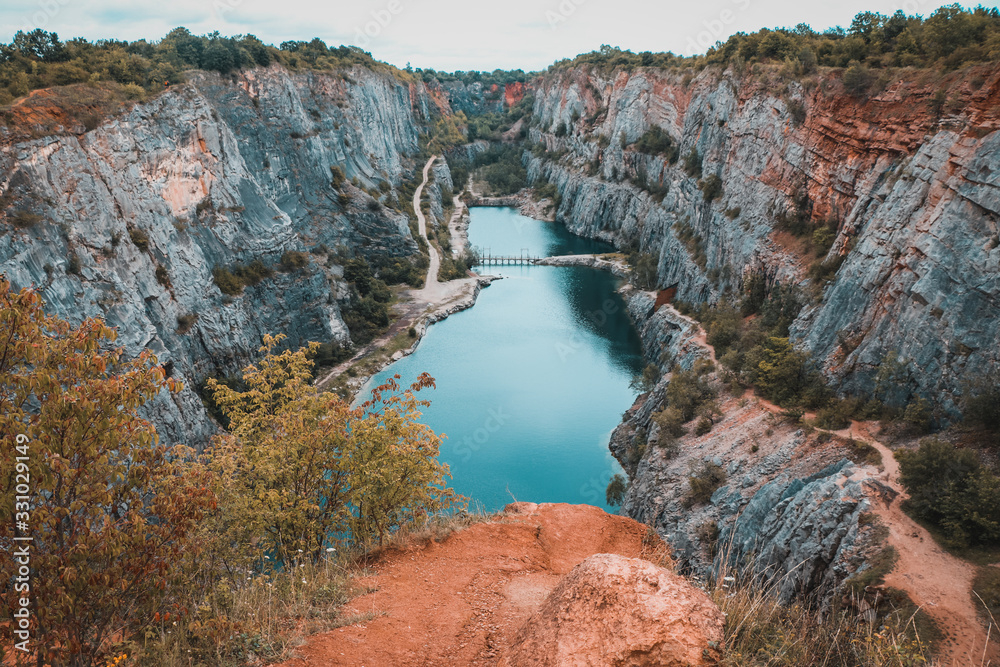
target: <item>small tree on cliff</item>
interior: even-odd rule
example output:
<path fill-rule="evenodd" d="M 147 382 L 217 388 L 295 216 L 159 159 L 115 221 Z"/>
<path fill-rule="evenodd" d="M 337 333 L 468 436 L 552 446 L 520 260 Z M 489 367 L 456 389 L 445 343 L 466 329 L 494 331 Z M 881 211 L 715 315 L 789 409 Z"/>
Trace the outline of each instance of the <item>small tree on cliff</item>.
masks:
<path fill-rule="evenodd" d="M 0 560 L 1 604 L 13 612 L 29 601 L 31 648 L 37 663 L 87 667 L 104 663 L 104 657 L 163 596 L 189 532 L 214 499 L 199 479 L 179 474 L 167 449 L 158 443 L 154 428 L 135 411 L 159 392 L 178 389 L 148 351 L 128 361 L 121 349 L 107 349 L 117 334 L 98 320 L 88 319 L 77 327 L 44 313 L 42 301 L 34 290 L 11 291 L 11 283 L 0 277 L 0 514 L 0 546 L 7 557 Z M 15 624 L 0 624 L 1 645 L 13 647 Z M 14 587 L 21 564 L 30 569 L 29 590 Z M 11 555 L 22 553 L 19 563 Z"/>
<path fill-rule="evenodd" d="M 229 419 L 230 434 L 217 439 L 206 460 L 225 492 L 214 530 L 223 538 L 221 557 L 234 559 L 230 566 L 248 567 L 270 553 L 285 561 L 305 555 L 317 560 L 331 541 L 348 534 L 358 542 L 378 541 L 413 516 L 445 508 L 455 496 L 443 484 L 449 470 L 437 460 L 440 438 L 418 420 L 418 407 L 428 402 L 415 399 L 414 392 L 433 385 L 433 379 L 425 373 L 405 392 L 397 383 L 398 375 L 373 391 L 371 400 L 355 408 L 335 394 L 322 392 L 310 383 L 316 344 L 294 351 L 274 352 L 283 337 L 264 336 L 263 359 L 243 372 L 247 391 L 237 391 L 211 379 L 207 384 L 223 414 Z"/>

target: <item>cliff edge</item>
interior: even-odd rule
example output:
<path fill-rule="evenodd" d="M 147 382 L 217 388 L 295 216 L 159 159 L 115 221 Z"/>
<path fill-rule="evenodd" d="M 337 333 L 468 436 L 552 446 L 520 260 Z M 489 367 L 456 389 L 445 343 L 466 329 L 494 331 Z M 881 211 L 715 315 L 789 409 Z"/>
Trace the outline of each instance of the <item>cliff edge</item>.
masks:
<path fill-rule="evenodd" d="M 327 665 L 560 665 L 571 654 L 575 664 L 704 665 L 721 643 L 723 615 L 706 595 L 663 566 L 672 564 L 666 547 L 654 533 L 631 519 L 610 515 L 597 507 L 554 504 L 514 503 L 495 519 L 458 531 L 442 541 L 383 552 L 372 565 L 373 574 L 356 582 L 371 591 L 347 604 L 344 616 L 365 614 L 372 619 L 312 637 L 284 667 Z"/>

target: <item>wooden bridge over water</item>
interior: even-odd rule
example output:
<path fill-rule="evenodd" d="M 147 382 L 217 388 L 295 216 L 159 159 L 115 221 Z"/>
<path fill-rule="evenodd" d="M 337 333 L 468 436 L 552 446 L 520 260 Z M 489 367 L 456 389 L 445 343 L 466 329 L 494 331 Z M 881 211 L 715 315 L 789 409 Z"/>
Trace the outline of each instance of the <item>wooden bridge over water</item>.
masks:
<path fill-rule="evenodd" d="M 514 256 L 494 256 L 489 254 L 479 255 L 477 264 L 482 266 L 499 265 L 532 265 L 537 263 L 541 258 L 524 255 Z"/>
<path fill-rule="evenodd" d="M 518 255 L 509 254 L 509 255 L 502 254 L 494 255 L 491 248 L 476 247 L 472 249 L 476 257 L 476 265 L 485 266 L 512 265 L 531 265 L 536 264 L 543 258 L 532 256 L 528 248 L 522 248 Z"/>

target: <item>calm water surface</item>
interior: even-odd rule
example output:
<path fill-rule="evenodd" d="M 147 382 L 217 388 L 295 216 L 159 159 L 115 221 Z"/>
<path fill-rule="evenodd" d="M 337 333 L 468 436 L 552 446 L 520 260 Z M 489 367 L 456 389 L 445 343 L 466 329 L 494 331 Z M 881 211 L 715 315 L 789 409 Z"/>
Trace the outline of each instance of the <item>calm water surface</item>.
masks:
<path fill-rule="evenodd" d="M 636 396 L 629 381 L 643 369 L 640 342 L 616 291 L 617 281 L 610 273 L 579 267 L 483 267 L 480 272 L 506 276 L 482 291 L 475 306 L 430 327 L 416 351 L 375 376 L 376 383 L 397 372 L 407 384 L 426 370 L 436 379 L 437 388 L 419 393 L 433 403 L 424 410 L 423 420 L 439 433 L 446 434 L 440 458 L 451 467 L 453 489 L 487 510 L 496 510 L 513 501 L 588 503 L 605 506 L 604 491 L 611 475 L 621 470 L 606 448 L 611 433 Z M 472 208 L 469 243 L 497 255 L 527 254 L 539 256 L 610 251 L 610 246 L 571 235 L 560 225 L 530 220 L 512 209 Z"/>

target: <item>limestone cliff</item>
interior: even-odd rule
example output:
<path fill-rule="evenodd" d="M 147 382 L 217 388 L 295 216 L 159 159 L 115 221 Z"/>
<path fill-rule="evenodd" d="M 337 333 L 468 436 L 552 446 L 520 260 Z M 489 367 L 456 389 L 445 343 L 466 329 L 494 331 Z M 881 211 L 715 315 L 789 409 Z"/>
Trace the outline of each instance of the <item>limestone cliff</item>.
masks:
<path fill-rule="evenodd" d="M 827 601 L 880 548 L 877 528 L 864 519 L 886 489 L 876 469 L 845 440 L 802 430 L 785 422 L 755 398 L 723 396 L 720 405 L 722 415 L 707 434 L 690 433 L 677 440 L 662 441 L 654 413 L 663 408 L 671 375 L 667 372 L 652 391 L 641 396 L 612 435 L 610 449 L 629 474 L 630 481 L 621 512 L 651 526 L 672 545 L 676 561 L 683 570 L 704 578 L 729 572 L 743 576 L 758 574 L 774 582 L 774 591 L 784 602 L 802 597 Z M 708 354 L 695 323 L 665 305 L 655 309 L 655 294 L 628 289 L 626 293 L 631 316 L 637 322 L 647 358 L 662 360 L 667 369 L 675 362 L 686 371 Z M 691 480 L 708 466 L 715 466 L 718 485 L 707 499 L 692 499 Z M 722 383 L 712 374 L 716 388 Z"/>
<path fill-rule="evenodd" d="M 264 333 L 285 333 L 290 345 L 346 339 L 349 335 L 339 312 L 347 293 L 331 254 L 342 244 L 364 254 L 408 255 L 418 251 L 395 189 L 413 175 L 421 121 L 439 111 L 424 85 L 405 85 L 393 77 L 360 67 L 333 73 L 291 73 L 275 66 L 226 76 L 202 73 L 90 131 L 71 127 L 58 134 L 0 146 L 0 193 L 7 222 L 26 215 L 38 222 L 27 226 L 2 225 L 0 269 L 17 287 L 38 286 L 51 311 L 71 321 L 98 315 L 120 331 L 118 341 L 131 353 L 151 348 L 173 376 L 184 380 L 187 388 L 175 397 L 161 396 L 147 410 L 166 442 L 203 443 L 215 428 L 191 387 L 204 376 L 233 374 L 254 357 Z M 235 296 L 223 294 L 213 280 L 213 269 L 258 260 L 275 271 L 273 276 Z M 281 271 L 280 258 L 288 251 L 306 252 L 306 267 Z M 451 187 L 446 169 L 437 180 Z M 336 179 L 332 167 L 339 169 L 347 180 Z"/>
<path fill-rule="evenodd" d="M 745 75 L 708 69 L 698 74 L 639 69 L 630 72 L 575 68 L 548 74 L 537 82 L 531 140 L 547 149 L 524 154 L 531 180 L 555 183 L 562 198 L 557 217 L 577 233 L 638 247 L 657 256 L 659 287 L 676 286 L 679 300 L 714 301 L 737 289 L 745 273 L 759 271 L 784 281 L 804 281 L 812 258 L 799 239 L 779 229 L 781 220 L 830 221 L 836 235 L 826 261 L 844 263 L 792 328 L 793 339 L 815 355 L 832 381 L 845 392 L 870 388 L 878 364 L 893 351 L 909 361 L 905 392 L 933 399 L 941 417 L 955 417 L 961 381 L 970 373 L 998 367 L 1000 276 L 1000 184 L 997 173 L 1000 138 L 1000 72 L 988 68 L 942 78 L 906 73 L 867 100 L 847 95 L 834 72 L 798 82 L 765 69 Z M 677 156 L 645 154 L 632 144 L 654 126 L 671 137 Z M 941 116 L 933 112 L 932 96 L 943 89 L 951 99 Z M 720 178 L 719 198 L 707 196 L 706 179 Z"/>

